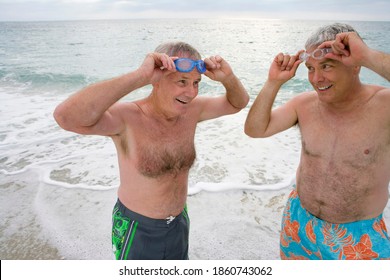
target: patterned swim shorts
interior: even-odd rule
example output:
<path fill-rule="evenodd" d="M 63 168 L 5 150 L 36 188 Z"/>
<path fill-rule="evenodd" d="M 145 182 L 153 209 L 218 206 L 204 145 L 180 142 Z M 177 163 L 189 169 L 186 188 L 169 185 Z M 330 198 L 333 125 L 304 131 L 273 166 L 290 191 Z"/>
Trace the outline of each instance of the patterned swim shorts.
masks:
<path fill-rule="evenodd" d="M 114 255 L 117 260 L 160 260 L 171 259 L 188 260 L 189 234 L 189 227 L 190 223 L 186 207 L 182 213 L 175 217 L 169 217 L 166 219 L 153 219 L 134 212 L 127 208 L 118 200 L 113 210 L 112 221 L 112 242 Z"/>
<path fill-rule="evenodd" d="M 289 197 L 283 215 L 280 239 L 280 253 L 281 259 L 337 259 L 341 260 L 378 259 L 390 259 L 390 241 L 382 214 L 376 218 L 348 223 L 340 224 L 329 223 L 314 216 L 302 207 L 298 194 L 295 187 Z"/>

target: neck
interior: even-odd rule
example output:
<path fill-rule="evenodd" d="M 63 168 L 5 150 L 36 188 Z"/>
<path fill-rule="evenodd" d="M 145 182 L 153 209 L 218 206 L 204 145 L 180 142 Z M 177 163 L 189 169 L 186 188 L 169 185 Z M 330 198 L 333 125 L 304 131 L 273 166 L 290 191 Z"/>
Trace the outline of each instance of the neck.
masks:
<path fill-rule="evenodd" d="M 148 112 L 148 114 L 157 120 L 167 124 L 173 124 L 177 122 L 180 117 L 180 115 L 178 115 L 168 110 L 167 111 L 168 106 L 164 106 L 164 100 L 160 100 L 158 97 L 160 96 L 155 92 L 152 92 L 145 100 L 146 109 Z"/>
<path fill-rule="evenodd" d="M 335 102 L 328 103 L 319 101 L 320 108 L 321 107 L 334 114 L 346 114 L 351 113 L 358 110 L 368 102 L 374 96 L 370 92 L 364 89 L 364 85 L 358 84 L 360 85 L 350 89 L 350 93 L 346 94 L 344 98 Z"/>

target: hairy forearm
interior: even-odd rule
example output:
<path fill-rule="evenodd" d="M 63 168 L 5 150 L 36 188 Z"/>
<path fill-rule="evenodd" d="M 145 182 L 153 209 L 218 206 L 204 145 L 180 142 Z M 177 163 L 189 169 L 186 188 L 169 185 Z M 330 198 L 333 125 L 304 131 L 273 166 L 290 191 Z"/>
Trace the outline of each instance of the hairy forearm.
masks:
<path fill-rule="evenodd" d="M 144 79 L 142 77 L 137 71 L 135 71 L 113 79 L 93 84 L 83 89 L 71 96 L 57 107 L 54 113 L 54 116 L 57 122 L 62 126 L 69 126 L 73 127 L 78 126 L 91 126 L 98 122 L 104 112 L 116 102 L 132 91 L 145 85 Z"/>
<path fill-rule="evenodd" d="M 226 95 L 229 102 L 232 106 L 238 109 L 242 109 L 246 107 L 249 101 L 249 96 L 246 90 L 239 79 L 233 74 L 232 73 L 232 77 L 229 78 L 224 81 L 223 84 L 226 90 Z"/>
<path fill-rule="evenodd" d="M 245 132 L 248 136 L 255 137 L 267 137 L 267 128 L 270 122 L 272 109 L 273 104 L 277 94 L 282 85 L 282 82 L 274 82 L 267 80 L 259 94 L 251 107 L 246 120 L 245 125 Z"/>
<path fill-rule="evenodd" d="M 386 54 L 386 53 L 374 50 L 372 50 L 368 55 L 368 57 L 363 65 L 364 66 L 372 70 L 383 77 L 389 81 L 390 81 L 390 54 Z"/>

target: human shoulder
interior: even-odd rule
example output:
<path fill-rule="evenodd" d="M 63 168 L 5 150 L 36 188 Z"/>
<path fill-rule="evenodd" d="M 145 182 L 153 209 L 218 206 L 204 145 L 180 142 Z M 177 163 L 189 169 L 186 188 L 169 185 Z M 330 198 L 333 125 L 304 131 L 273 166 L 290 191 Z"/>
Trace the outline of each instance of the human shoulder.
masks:
<path fill-rule="evenodd" d="M 367 89 L 366 92 L 374 98 L 371 98 L 377 102 L 383 103 L 387 103 L 390 102 L 390 88 L 382 86 L 376 85 L 366 85 Z"/>
<path fill-rule="evenodd" d="M 388 109 L 390 105 L 390 88 L 384 87 L 380 87 L 380 86 L 376 88 L 375 89 L 375 99 L 377 100 L 376 104 L 378 104 L 377 107 L 383 109 L 385 116 L 386 114 L 390 122 L 390 110 Z"/>
<path fill-rule="evenodd" d="M 305 111 L 312 106 L 317 98 L 315 91 L 313 92 L 302 92 L 290 98 L 288 101 L 274 109 L 273 111 L 278 112 L 283 112 L 283 114 L 286 114 L 286 112 L 295 112 L 298 116 L 300 112 L 304 112 Z"/>
<path fill-rule="evenodd" d="M 117 102 L 109 108 L 109 110 L 111 113 L 123 115 L 136 114 L 140 113 L 141 110 L 139 105 L 137 105 L 137 102 Z"/>
<path fill-rule="evenodd" d="M 126 101 L 128 102 L 120 101 L 119 101 L 112 105 L 113 106 L 109 109 L 120 110 L 133 110 L 137 108 L 136 102 L 132 102 Z"/>
<path fill-rule="evenodd" d="M 390 97 L 390 88 L 387 87 L 377 86 L 377 91 L 376 91 L 379 96 L 383 96 L 385 98 L 389 99 Z"/>
<path fill-rule="evenodd" d="M 215 97 L 205 96 L 197 96 L 196 98 L 191 101 L 191 106 L 189 112 L 191 112 L 191 114 L 194 114 L 199 115 L 204 109 L 208 105 L 213 104 L 215 101 Z"/>
<path fill-rule="evenodd" d="M 318 100 L 318 97 L 315 91 L 306 91 L 308 92 L 303 92 L 293 97 L 290 101 L 290 102 L 295 105 L 292 105 L 298 109 L 303 106 L 305 106 L 309 105 Z"/>
<path fill-rule="evenodd" d="M 114 104 L 107 110 L 108 115 L 111 118 L 119 120 L 124 124 L 127 128 L 133 124 L 138 122 L 142 114 L 142 111 L 136 102 L 118 102 Z"/>
<path fill-rule="evenodd" d="M 389 88 L 382 86 L 372 85 L 368 85 L 367 87 L 368 91 L 367 92 L 369 95 L 368 103 L 367 104 L 370 109 L 375 115 L 380 116 L 380 119 L 385 120 L 387 120 L 390 126 L 390 110 L 388 110 L 388 109 L 390 105 L 390 88 Z"/>
<path fill-rule="evenodd" d="M 318 98 L 317 97 L 317 95 L 315 91 L 305 91 L 307 92 L 302 92 L 296 95 L 293 99 L 297 99 L 301 101 L 306 101 L 314 99 Z"/>

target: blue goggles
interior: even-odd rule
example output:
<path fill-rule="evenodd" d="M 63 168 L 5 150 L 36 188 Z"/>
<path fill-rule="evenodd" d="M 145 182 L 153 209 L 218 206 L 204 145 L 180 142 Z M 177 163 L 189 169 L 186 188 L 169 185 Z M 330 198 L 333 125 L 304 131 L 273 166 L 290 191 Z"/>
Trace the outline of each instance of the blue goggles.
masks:
<path fill-rule="evenodd" d="M 187 58 L 179 58 L 174 61 L 176 68 L 179 72 L 187 73 L 190 72 L 196 67 L 198 72 L 201 74 L 204 74 L 202 73 L 206 72 L 206 68 L 205 64 L 203 60 L 194 60 Z"/>

